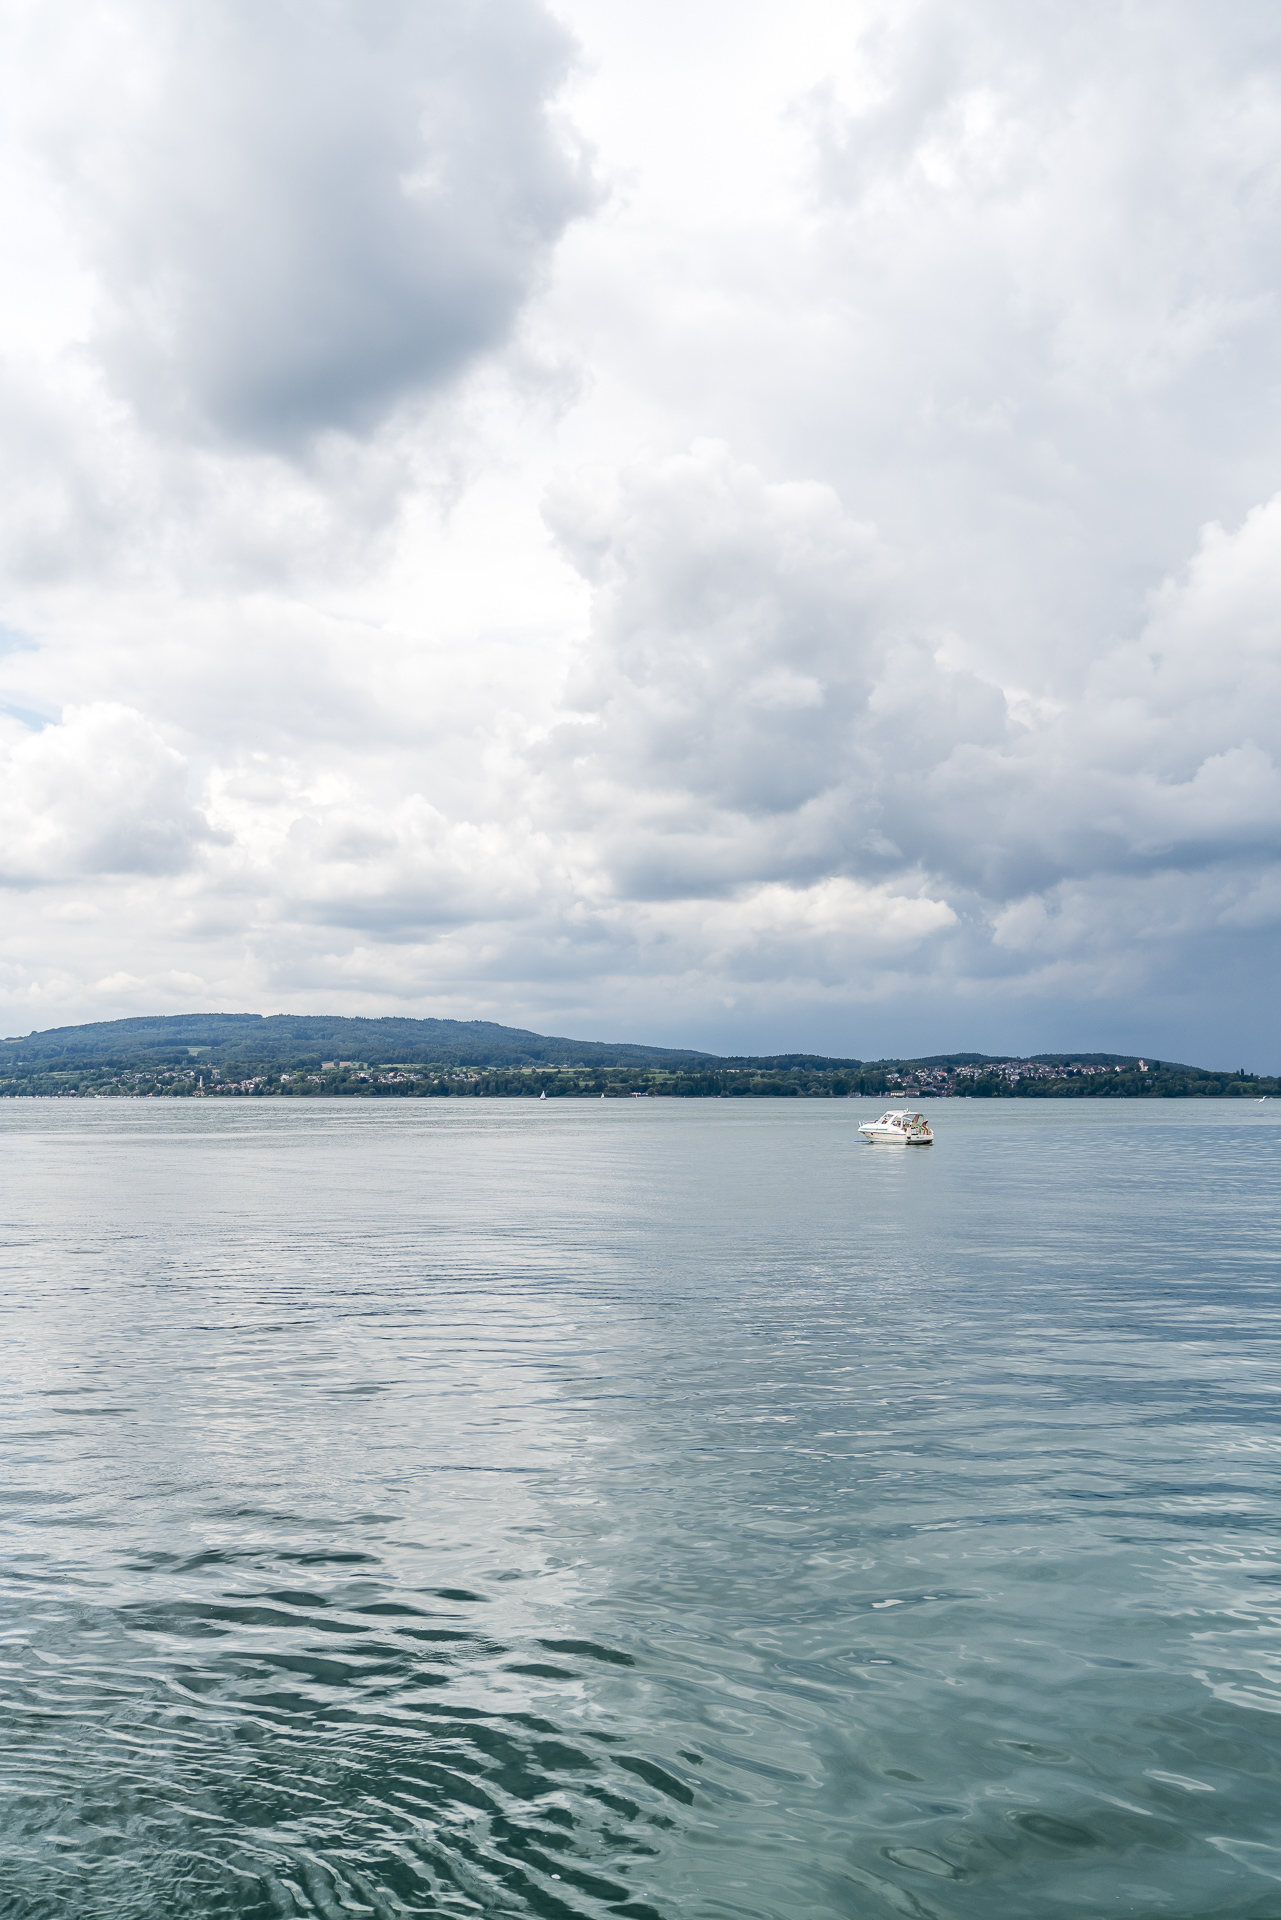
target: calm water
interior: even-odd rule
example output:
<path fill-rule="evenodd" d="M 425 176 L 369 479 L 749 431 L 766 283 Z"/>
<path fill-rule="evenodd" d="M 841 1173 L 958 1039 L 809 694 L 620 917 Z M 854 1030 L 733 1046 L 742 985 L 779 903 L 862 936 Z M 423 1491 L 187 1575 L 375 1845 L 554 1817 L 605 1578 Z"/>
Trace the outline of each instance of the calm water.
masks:
<path fill-rule="evenodd" d="M 9 1920 L 216 1920 L 216 1916 L 625 1915 L 641 1920 L 922 1916 L 945 1920 L 1281 1917 L 1281 1103 L 936 1102 L 933 1150 L 863 1149 L 854 1136 L 867 1102 L 630 1102 L 0 1103 L 3 1204 L 0 1912 Z"/>

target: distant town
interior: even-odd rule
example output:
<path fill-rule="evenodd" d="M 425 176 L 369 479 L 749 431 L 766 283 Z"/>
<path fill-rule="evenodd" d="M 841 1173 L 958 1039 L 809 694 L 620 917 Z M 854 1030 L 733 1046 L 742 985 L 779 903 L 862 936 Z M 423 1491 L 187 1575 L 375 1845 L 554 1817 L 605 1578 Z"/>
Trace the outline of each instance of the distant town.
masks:
<path fill-rule="evenodd" d="M 1056 1053 L 1009 1059 L 972 1053 L 873 1061 L 815 1055 L 722 1056 L 624 1043 L 585 1042 L 477 1021 L 238 1015 L 149 1016 L 41 1032 L 0 1041 L 0 1097 L 121 1098 L 387 1098 L 876 1097 L 895 1102 L 939 1098 L 1092 1097 L 1118 1098 L 1227 1097 L 1261 1099 L 1281 1092 L 1281 1079 L 1235 1070 L 1212 1070 L 1140 1056 Z"/>

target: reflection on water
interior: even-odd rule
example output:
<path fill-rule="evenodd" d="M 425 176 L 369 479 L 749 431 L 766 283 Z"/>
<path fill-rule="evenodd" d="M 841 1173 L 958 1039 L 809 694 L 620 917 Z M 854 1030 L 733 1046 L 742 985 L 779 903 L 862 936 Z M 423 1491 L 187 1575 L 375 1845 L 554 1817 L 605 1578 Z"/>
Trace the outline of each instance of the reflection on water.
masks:
<path fill-rule="evenodd" d="M 933 1103 L 937 1146 L 911 1155 L 859 1145 L 860 1102 L 81 1104 L 0 1102 L 4 1205 L 0 1911 L 17 1919 L 170 1920 L 222 1915 L 934 1916 L 939 1920 L 1131 1915 L 1272 1920 L 1281 1912 L 1277 1222 L 1281 1109 L 1221 1103 Z"/>

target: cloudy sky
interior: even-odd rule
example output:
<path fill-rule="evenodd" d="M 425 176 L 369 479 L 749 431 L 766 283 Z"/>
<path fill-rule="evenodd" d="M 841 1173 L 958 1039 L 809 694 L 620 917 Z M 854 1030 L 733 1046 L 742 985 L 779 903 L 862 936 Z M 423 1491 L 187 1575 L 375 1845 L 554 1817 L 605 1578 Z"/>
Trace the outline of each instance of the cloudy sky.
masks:
<path fill-rule="evenodd" d="M 209 1009 L 475 1015 L 581 1036 L 857 1053 L 1110 1047 L 1227 1066 L 1281 1067 L 1281 17 L 1261 0 L 788 0 L 10 0 L 3 0 L 0 319 L 0 1031 L 146 1011 Z"/>

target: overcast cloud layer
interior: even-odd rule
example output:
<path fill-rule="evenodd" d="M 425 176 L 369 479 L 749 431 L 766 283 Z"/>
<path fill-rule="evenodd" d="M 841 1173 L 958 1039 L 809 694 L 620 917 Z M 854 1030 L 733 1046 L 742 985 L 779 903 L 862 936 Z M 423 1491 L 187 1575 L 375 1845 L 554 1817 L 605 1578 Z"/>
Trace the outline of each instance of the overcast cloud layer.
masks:
<path fill-rule="evenodd" d="M 1003 0 L 621 7 L 610 0 L 325 0 L 1 4 L 6 300 L 0 315 L 0 1027 L 9 1032 L 131 1012 L 201 1008 L 474 1014 L 562 1032 L 749 1049 L 855 1052 L 1112 1047 L 1276 1070 L 1281 870 L 1281 26 L 1263 3 L 1022 6 Z"/>

